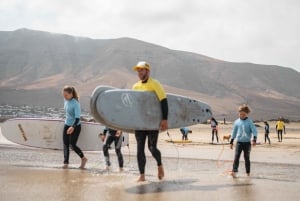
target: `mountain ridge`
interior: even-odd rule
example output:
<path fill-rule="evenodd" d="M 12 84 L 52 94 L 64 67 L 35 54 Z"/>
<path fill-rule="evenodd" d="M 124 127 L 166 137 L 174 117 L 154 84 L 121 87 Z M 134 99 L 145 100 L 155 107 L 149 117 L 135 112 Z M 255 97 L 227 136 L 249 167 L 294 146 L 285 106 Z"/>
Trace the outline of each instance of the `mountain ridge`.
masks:
<path fill-rule="evenodd" d="M 58 92 L 64 84 L 77 85 L 83 95 L 88 98 L 94 87 L 100 84 L 104 84 L 122 88 L 130 88 L 137 78 L 131 68 L 140 60 L 146 60 L 151 64 L 152 68 L 151 72 L 153 77 L 159 80 L 172 93 L 179 92 L 183 95 L 192 95 L 196 98 L 202 99 L 212 105 L 215 114 L 220 117 L 226 116 L 235 117 L 237 104 L 248 103 L 254 108 L 254 118 L 275 118 L 281 115 L 300 120 L 300 73 L 292 69 L 273 65 L 262 65 L 250 63 L 236 63 L 220 60 L 196 53 L 173 50 L 157 45 L 126 37 L 114 39 L 96 39 L 39 31 L 35 31 L 27 29 L 21 29 L 14 31 L 0 31 L 0 89 L 8 89 L 41 90 L 50 88 Z M 7 102 L 7 98 L 0 98 L 1 103 Z M 83 104 L 88 108 L 88 103 L 86 99 Z"/>

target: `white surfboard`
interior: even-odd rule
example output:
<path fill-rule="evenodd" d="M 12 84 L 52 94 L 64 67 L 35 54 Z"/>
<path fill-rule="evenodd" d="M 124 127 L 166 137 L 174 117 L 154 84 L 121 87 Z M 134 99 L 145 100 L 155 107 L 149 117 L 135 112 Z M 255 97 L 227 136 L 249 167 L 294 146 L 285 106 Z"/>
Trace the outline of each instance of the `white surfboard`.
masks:
<path fill-rule="evenodd" d="M 94 94 L 97 98 L 93 107 L 97 110 L 91 113 L 96 113 L 99 118 L 95 117 L 96 120 L 109 126 L 115 128 L 129 131 L 138 130 L 158 130 L 162 116 L 160 103 L 153 92 L 136 91 L 123 89 L 112 89 L 103 91 L 98 95 Z M 169 110 L 168 121 L 168 125 L 170 129 L 184 127 L 206 122 L 212 115 L 211 109 L 209 105 L 205 103 L 187 97 L 171 94 L 167 94 Z"/>
<path fill-rule="evenodd" d="M 64 120 L 60 119 L 53 119 L 31 118 L 17 118 L 8 120 L 1 124 L 1 129 L 3 136 L 12 142 L 23 145 L 40 148 L 55 149 L 63 149 L 63 144 L 62 135 L 64 124 Z M 81 122 L 82 127 L 80 135 L 78 141 L 78 145 L 82 150 L 91 151 L 102 151 L 103 142 L 100 140 L 99 135 L 103 130 L 104 126 L 98 123 L 86 122 Z M 128 146 L 128 133 L 123 133 L 123 141 L 122 146 Z"/>

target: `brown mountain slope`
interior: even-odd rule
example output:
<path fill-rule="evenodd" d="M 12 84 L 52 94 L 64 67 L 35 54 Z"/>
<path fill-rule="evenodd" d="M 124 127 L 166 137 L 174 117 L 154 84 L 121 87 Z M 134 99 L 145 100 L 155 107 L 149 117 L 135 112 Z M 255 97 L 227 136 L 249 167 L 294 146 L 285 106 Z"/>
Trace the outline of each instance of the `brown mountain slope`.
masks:
<path fill-rule="evenodd" d="M 152 75 L 163 83 L 169 92 L 192 96 L 203 100 L 212 106 L 217 117 L 224 117 L 235 118 L 235 110 L 238 104 L 246 102 L 250 104 L 254 110 L 253 115 L 256 119 L 271 118 L 276 118 L 281 115 L 294 119 L 300 119 L 300 73 L 294 70 L 277 66 L 270 66 L 245 63 L 231 63 L 192 53 L 172 50 L 159 46 L 128 38 L 105 40 L 100 40 L 22 29 L 11 32 L 0 32 L 0 103 L 15 102 L 15 104 L 33 104 L 60 105 L 59 93 L 62 86 L 66 84 L 71 84 L 77 86 L 81 92 L 84 107 L 88 109 L 88 99 L 94 87 L 100 84 L 104 84 L 122 88 L 129 88 L 136 80 L 136 75 L 131 71 L 131 67 L 139 60 L 145 60 L 152 64 Z M 43 97 L 47 97 L 47 100 L 41 100 L 39 94 L 43 90 Z M 14 89 L 26 89 L 17 92 L 9 91 Z"/>

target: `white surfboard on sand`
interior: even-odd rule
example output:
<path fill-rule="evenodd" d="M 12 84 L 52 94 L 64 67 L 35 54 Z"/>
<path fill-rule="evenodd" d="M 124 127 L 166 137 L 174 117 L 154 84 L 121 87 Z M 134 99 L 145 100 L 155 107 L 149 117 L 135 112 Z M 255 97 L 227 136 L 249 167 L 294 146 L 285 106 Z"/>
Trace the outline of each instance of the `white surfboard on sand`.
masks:
<path fill-rule="evenodd" d="M 96 88 L 101 92 L 94 92 L 91 98 L 92 100 L 91 111 L 97 121 L 111 127 L 129 131 L 138 130 L 158 130 L 162 116 L 160 103 L 153 92 L 148 92 L 119 89 L 108 89 L 100 86 Z M 168 125 L 170 129 L 193 125 L 205 122 L 212 116 L 211 107 L 207 104 L 187 97 L 171 94 L 167 94 L 169 110 L 168 121 Z"/>
<path fill-rule="evenodd" d="M 63 144 L 62 135 L 64 124 L 64 120 L 60 119 L 54 119 L 32 118 L 17 118 L 8 120 L 1 124 L 1 129 L 3 136 L 12 142 L 23 145 L 28 146 L 40 148 L 55 149 L 63 149 Z M 98 151 L 102 150 L 103 142 L 100 140 L 99 135 L 103 130 L 104 126 L 98 123 L 86 122 L 81 122 L 82 127 L 80 135 L 78 141 L 78 145 L 82 150 L 91 151 Z M 123 141 L 122 146 L 128 146 L 128 133 L 123 133 Z"/>

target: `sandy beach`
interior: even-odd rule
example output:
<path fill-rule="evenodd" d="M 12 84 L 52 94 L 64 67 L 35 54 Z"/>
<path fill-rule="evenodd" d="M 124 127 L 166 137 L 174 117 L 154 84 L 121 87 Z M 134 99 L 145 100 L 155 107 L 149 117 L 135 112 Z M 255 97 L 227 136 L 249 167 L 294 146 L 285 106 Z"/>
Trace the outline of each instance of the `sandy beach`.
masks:
<path fill-rule="evenodd" d="M 86 170 L 78 170 L 79 160 L 75 154 L 71 152 L 71 168 L 67 170 L 61 169 L 63 155 L 61 150 L 49 150 L 26 147 L 14 144 L 4 139 L 0 132 L 0 201 L 25 200 L 62 200 L 66 201 L 77 200 L 160 200 L 228 200 L 232 201 L 255 200 L 300 200 L 300 123 L 287 123 L 287 134 L 284 135 L 283 142 L 279 143 L 275 134 L 275 126 L 271 121 L 271 145 L 264 143 L 263 124 L 260 122 L 258 142 L 263 143 L 253 148 L 251 154 L 252 167 L 251 176 L 246 178 L 243 159 L 241 158 L 239 177 L 234 179 L 227 174 L 231 169 L 234 151 L 229 149 L 229 145 L 211 145 L 210 125 L 199 125 L 192 127 L 193 133 L 189 135 L 190 144 L 181 144 L 167 143 L 166 140 L 177 140 L 182 138 L 179 130 L 169 130 L 170 137 L 165 133 L 161 133 L 158 146 L 162 153 L 166 174 L 165 180 L 159 182 L 156 176 L 156 165 L 148 150 L 146 152 L 148 156 L 146 170 L 147 182 L 141 183 L 135 183 L 138 173 L 135 155 L 136 149 L 134 135 L 130 135 L 130 147 L 122 149 L 125 161 L 125 170 L 121 173 L 117 172 L 117 161 L 112 149 L 110 152 L 112 156 L 112 167 L 111 171 L 105 171 L 102 152 L 87 152 L 88 162 Z M 219 134 L 220 138 L 231 133 L 232 124 L 226 125 L 220 125 Z"/>

